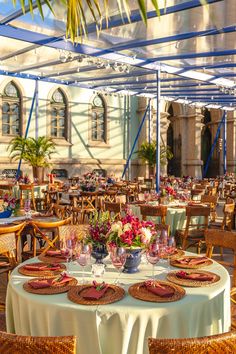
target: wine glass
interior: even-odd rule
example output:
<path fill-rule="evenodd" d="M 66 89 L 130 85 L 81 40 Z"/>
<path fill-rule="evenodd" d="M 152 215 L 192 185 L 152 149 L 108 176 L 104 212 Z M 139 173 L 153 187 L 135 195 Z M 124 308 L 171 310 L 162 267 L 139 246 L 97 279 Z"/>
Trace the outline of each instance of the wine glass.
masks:
<path fill-rule="evenodd" d="M 126 249 L 122 247 L 112 247 L 111 251 L 110 252 L 110 256 L 112 263 L 114 266 L 118 271 L 118 276 L 115 282 L 116 285 L 120 284 L 119 282 L 119 278 L 124 265 L 126 260 L 127 255 L 126 253 Z"/>
<path fill-rule="evenodd" d="M 66 258 L 67 268 L 68 274 L 69 272 L 69 263 L 72 259 L 73 249 L 72 244 L 72 240 L 70 239 L 65 239 L 60 241 L 60 249 L 64 257 Z"/>
<path fill-rule="evenodd" d="M 24 207 L 25 215 L 27 219 L 31 217 L 31 201 L 30 199 L 26 199 L 24 202 Z"/>
<path fill-rule="evenodd" d="M 174 253 L 176 249 L 176 243 L 175 238 L 174 236 L 170 236 L 167 240 L 167 245 L 166 243 L 165 249 L 167 256 L 168 267 L 167 265 L 168 270 L 170 270 L 170 259 L 171 257 Z"/>
<path fill-rule="evenodd" d="M 153 242 L 149 244 L 146 250 L 146 255 L 148 262 L 152 264 L 152 279 L 154 279 L 154 271 L 155 263 L 156 265 L 160 258 L 160 248 L 158 243 L 157 242 Z"/>
<path fill-rule="evenodd" d="M 80 243 L 77 248 L 77 250 L 76 259 L 78 263 L 82 268 L 82 284 L 84 284 L 85 283 L 84 278 L 84 269 L 86 265 L 90 262 L 91 254 L 91 249 L 90 245 L 86 244 Z"/>

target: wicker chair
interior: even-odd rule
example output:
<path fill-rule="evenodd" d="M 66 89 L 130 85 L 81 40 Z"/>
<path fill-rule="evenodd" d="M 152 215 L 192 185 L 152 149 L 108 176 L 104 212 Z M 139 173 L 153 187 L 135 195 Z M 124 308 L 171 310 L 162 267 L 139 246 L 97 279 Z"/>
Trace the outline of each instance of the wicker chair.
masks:
<path fill-rule="evenodd" d="M 89 230 L 89 225 L 83 224 L 73 225 L 67 224 L 69 225 L 65 225 L 59 226 L 59 239 L 62 240 L 67 239 L 68 235 L 70 238 L 72 235 L 72 234 L 76 236 L 76 239 L 80 240 L 86 237 L 87 234 L 88 236 Z"/>
<path fill-rule="evenodd" d="M 234 288 L 236 287 L 232 288 L 230 293 L 231 305 L 231 328 L 232 330 L 236 330 L 236 288 Z"/>
<path fill-rule="evenodd" d="M 123 205 L 124 207 L 124 204 L 116 202 L 104 202 L 104 211 L 108 211 L 109 213 L 110 219 L 112 216 L 116 219 L 120 219 L 121 218 L 122 206 Z"/>
<path fill-rule="evenodd" d="M 67 354 L 76 354 L 76 337 L 72 336 L 56 337 L 40 337 L 22 336 L 14 334 L 4 333 L 6 332 L 0 332 L 0 350 L 1 354 L 43 354 L 50 354 L 54 353 Z"/>
<path fill-rule="evenodd" d="M 149 338 L 148 341 L 149 350 L 149 354 L 214 354 L 219 353 L 230 354 L 235 353 L 236 343 L 236 332 L 229 332 L 221 334 L 197 338 L 171 339 L 159 339 Z"/>
<path fill-rule="evenodd" d="M 214 246 L 216 246 L 233 250 L 234 258 L 233 263 L 228 262 L 221 260 L 216 260 L 220 263 L 226 266 L 234 267 L 233 268 L 233 276 L 232 285 L 236 287 L 236 233 L 234 232 L 222 230 L 213 229 L 209 229 L 205 231 L 205 239 L 207 248 L 206 253 L 207 257 L 211 258 L 212 256 Z"/>
<path fill-rule="evenodd" d="M 162 224 L 166 224 L 167 206 L 162 206 L 164 205 L 159 206 L 145 205 L 140 204 L 140 210 L 142 217 L 143 220 L 146 220 L 147 216 L 156 217 L 160 217 L 161 221 Z"/>
<path fill-rule="evenodd" d="M 5 226 L 0 227 L 0 254 L 4 256 L 7 260 L 7 262 L 2 262 L 2 267 L 0 264 L 0 273 L 4 272 L 8 272 L 14 268 L 17 264 L 18 258 L 18 243 L 20 238 L 20 234 L 22 230 L 23 230 L 25 226 L 25 222 L 21 223 L 17 225 Z"/>
<path fill-rule="evenodd" d="M 201 195 L 201 203 L 204 203 L 209 204 L 211 210 L 211 214 L 210 214 L 212 222 L 213 221 L 215 221 L 217 215 L 216 212 L 216 208 L 218 200 L 218 196 L 214 195 Z"/>
<path fill-rule="evenodd" d="M 222 221 L 223 222 L 214 222 L 210 223 L 209 227 L 212 228 L 219 228 L 223 230 L 227 229 L 225 230 L 231 231 L 233 222 L 234 212 L 235 208 L 235 204 L 233 200 L 232 199 L 228 199 L 224 205 L 223 209 L 223 213 L 224 215 Z"/>

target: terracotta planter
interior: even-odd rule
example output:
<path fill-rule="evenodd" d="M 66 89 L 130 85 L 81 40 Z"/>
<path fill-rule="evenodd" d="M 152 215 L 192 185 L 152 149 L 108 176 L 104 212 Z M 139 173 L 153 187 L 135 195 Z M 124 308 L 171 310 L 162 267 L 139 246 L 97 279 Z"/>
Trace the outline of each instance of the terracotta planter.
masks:
<path fill-rule="evenodd" d="M 35 181 L 36 179 L 38 183 L 42 183 L 44 180 L 44 167 L 32 167 L 33 169 L 33 177 Z"/>

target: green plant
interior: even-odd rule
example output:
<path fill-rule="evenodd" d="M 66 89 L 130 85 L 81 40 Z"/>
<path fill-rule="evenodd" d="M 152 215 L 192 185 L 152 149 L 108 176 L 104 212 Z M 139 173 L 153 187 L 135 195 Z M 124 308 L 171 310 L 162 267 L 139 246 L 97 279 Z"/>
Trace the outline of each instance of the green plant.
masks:
<path fill-rule="evenodd" d="M 153 171 L 156 164 L 156 141 L 149 142 L 145 141 L 141 144 L 139 151 L 138 149 L 137 153 L 139 158 L 143 160 L 143 162 L 147 162 L 149 167 L 149 175 L 152 174 L 152 170 Z M 173 158 L 173 154 L 169 146 L 164 146 L 166 145 L 161 144 L 160 149 L 160 161 L 161 165 L 165 165 L 167 162 L 167 160 L 169 160 Z"/>
<path fill-rule="evenodd" d="M 11 161 L 16 161 L 21 159 L 26 162 L 27 162 L 33 167 L 49 167 L 50 165 L 49 160 L 51 159 L 51 155 L 56 152 L 55 149 L 56 149 L 55 144 L 52 140 L 53 139 L 43 136 L 35 139 L 31 137 L 26 138 L 18 136 L 13 138 L 9 144 L 8 149 L 10 152 Z"/>

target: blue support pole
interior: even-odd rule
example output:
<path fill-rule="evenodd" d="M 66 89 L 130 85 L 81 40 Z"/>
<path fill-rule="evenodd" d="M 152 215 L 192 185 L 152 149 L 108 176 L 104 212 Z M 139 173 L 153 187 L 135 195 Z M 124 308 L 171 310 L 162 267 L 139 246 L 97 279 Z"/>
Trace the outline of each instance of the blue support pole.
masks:
<path fill-rule="evenodd" d="M 151 142 L 151 104 L 149 105 L 149 109 L 148 124 L 148 141 L 150 145 Z"/>
<path fill-rule="evenodd" d="M 36 96 L 35 99 L 35 135 L 37 139 L 38 137 L 38 132 L 39 128 L 38 119 L 39 118 L 38 115 L 39 106 L 38 105 L 38 80 L 36 80 L 35 83 Z"/>
<path fill-rule="evenodd" d="M 37 91 L 37 86 L 36 79 L 35 84 L 35 88 L 33 97 L 30 111 L 28 120 L 26 129 L 25 133 L 24 138 L 27 138 L 28 133 L 29 129 L 32 116 L 33 110 L 34 105 Z M 17 170 L 16 174 L 16 178 L 18 178 L 20 174 L 20 170 L 22 161 L 22 159 L 20 159 Z M 23 146 L 22 152 L 23 154 L 24 148 Z"/>
<path fill-rule="evenodd" d="M 131 150 L 126 163 L 122 176 L 122 178 L 124 178 L 126 171 L 129 165 L 130 160 L 137 142 L 142 129 L 143 125 L 145 121 L 148 110 L 149 110 L 150 104 L 151 99 L 149 99 L 149 101 L 143 117 L 139 127 L 138 130 L 138 131 L 136 136 Z"/>
<path fill-rule="evenodd" d="M 157 90 L 156 105 L 157 103 L 156 112 L 156 190 L 157 194 L 159 192 L 160 184 L 160 81 L 160 68 L 157 72 L 156 77 Z"/>
<path fill-rule="evenodd" d="M 226 174 L 227 170 L 227 114 L 225 111 L 224 118 L 224 129 L 223 146 L 223 166 L 224 174 Z"/>
<path fill-rule="evenodd" d="M 225 118 L 225 113 L 226 115 L 225 110 L 222 117 L 222 118 L 218 126 L 215 138 L 211 148 L 211 150 L 207 160 L 205 168 L 203 172 L 203 177 L 204 179 L 208 170 L 209 164 L 211 159 L 217 142 L 220 132 L 220 130 L 224 122 Z"/>

